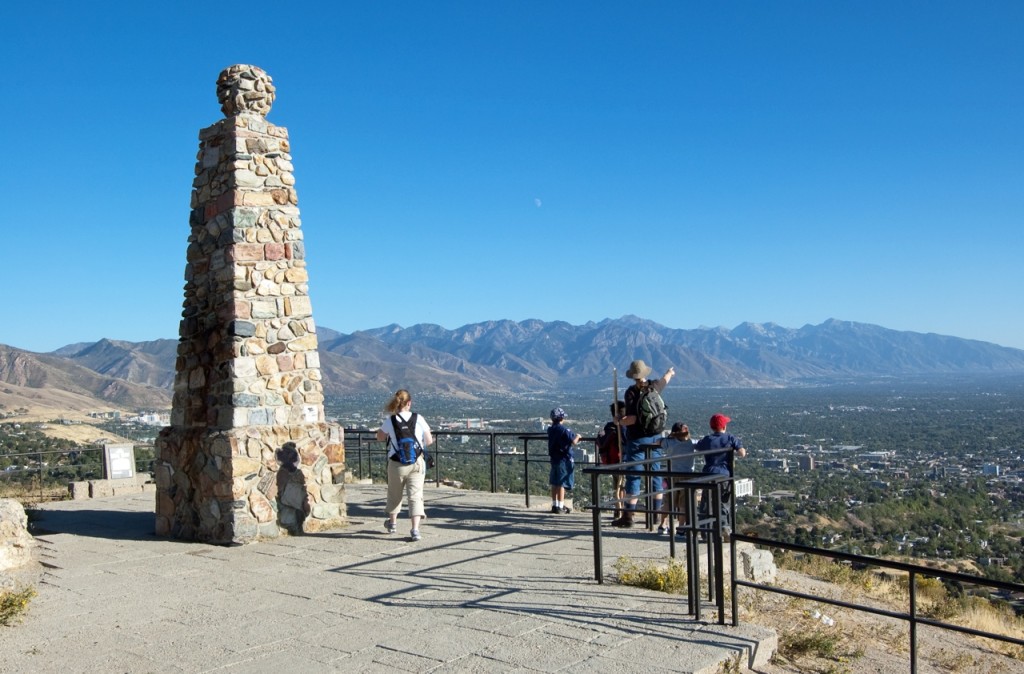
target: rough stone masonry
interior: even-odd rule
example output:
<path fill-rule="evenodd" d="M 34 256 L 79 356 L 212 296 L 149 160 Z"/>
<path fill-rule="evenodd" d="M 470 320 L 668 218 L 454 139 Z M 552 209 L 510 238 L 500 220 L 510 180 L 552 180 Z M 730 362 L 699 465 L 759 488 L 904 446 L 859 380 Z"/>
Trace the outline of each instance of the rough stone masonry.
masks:
<path fill-rule="evenodd" d="M 243 543 L 283 534 L 318 531 L 345 524 L 343 435 L 340 427 L 325 423 L 318 345 L 308 288 L 308 279 L 287 130 L 265 120 L 276 96 L 272 80 L 261 68 L 235 64 L 219 74 L 216 91 L 225 118 L 201 131 L 193 187 L 182 318 L 180 324 L 171 424 L 162 430 L 156 442 L 156 535 L 224 544 Z"/>

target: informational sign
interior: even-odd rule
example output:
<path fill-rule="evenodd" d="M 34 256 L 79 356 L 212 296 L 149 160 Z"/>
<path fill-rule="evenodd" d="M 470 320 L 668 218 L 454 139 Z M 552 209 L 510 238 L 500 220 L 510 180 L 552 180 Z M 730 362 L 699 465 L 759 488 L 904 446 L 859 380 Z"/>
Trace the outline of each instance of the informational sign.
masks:
<path fill-rule="evenodd" d="M 304 421 L 308 423 L 316 423 L 319 419 L 319 408 L 315 405 L 305 405 L 303 408 Z"/>
<path fill-rule="evenodd" d="M 105 444 L 103 448 L 105 473 L 105 479 L 124 479 L 134 477 L 135 472 L 134 444 Z"/>

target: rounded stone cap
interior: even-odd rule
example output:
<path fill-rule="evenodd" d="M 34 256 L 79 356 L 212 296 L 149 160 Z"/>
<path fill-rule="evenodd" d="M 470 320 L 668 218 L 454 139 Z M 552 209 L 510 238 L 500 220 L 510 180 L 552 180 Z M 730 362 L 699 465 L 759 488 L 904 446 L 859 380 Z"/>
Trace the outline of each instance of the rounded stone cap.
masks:
<path fill-rule="evenodd" d="M 264 116 L 268 114 L 275 98 L 275 88 L 269 75 L 262 69 L 253 65 L 237 64 L 224 69 L 220 74 L 217 81 L 217 95 L 224 115 L 230 117 L 245 113 L 252 113 Z"/>

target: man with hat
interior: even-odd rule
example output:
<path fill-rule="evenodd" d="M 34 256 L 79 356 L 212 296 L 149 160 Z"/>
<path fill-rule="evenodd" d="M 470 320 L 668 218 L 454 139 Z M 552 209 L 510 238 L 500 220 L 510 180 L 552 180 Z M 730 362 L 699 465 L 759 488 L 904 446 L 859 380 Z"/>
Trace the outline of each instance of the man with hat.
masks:
<path fill-rule="evenodd" d="M 641 423 L 639 411 L 640 401 L 648 388 L 652 388 L 659 396 L 674 375 L 674 367 L 670 367 L 659 380 L 651 380 L 647 378 L 653 369 L 640 359 L 633 361 L 626 373 L 627 377 L 634 380 L 634 384 L 627 388 L 624 396 L 625 414 L 618 421 L 625 431 L 626 439 L 623 454 L 623 463 L 646 459 L 644 445 L 653 445 L 660 442 L 663 428 L 653 432 L 649 429 L 645 429 Z M 633 523 L 633 516 L 641 489 L 643 466 L 635 466 L 627 476 L 625 488 L 627 500 L 622 516 L 612 522 L 613 527 L 631 527 Z M 652 481 L 652 491 L 662 491 L 662 479 L 656 476 Z M 653 506 L 656 511 L 661 509 L 661 496 L 658 495 Z M 650 470 L 655 472 L 661 469 L 659 462 L 650 465 Z M 660 449 L 656 448 L 652 450 L 652 458 L 660 456 Z"/>

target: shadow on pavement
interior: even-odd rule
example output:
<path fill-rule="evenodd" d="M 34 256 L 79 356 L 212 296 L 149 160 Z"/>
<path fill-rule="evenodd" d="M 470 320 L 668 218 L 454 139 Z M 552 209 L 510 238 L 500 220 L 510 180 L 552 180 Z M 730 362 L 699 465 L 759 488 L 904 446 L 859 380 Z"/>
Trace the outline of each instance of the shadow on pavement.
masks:
<path fill-rule="evenodd" d="M 151 512 L 141 512 L 87 509 L 71 511 L 61 510 L 40 510 L 28 510 L 30 523 L 29 528 L 34 537 L 56 534 L 69 534 L 118 540 L 154 540 L 155 515 Z"/>

